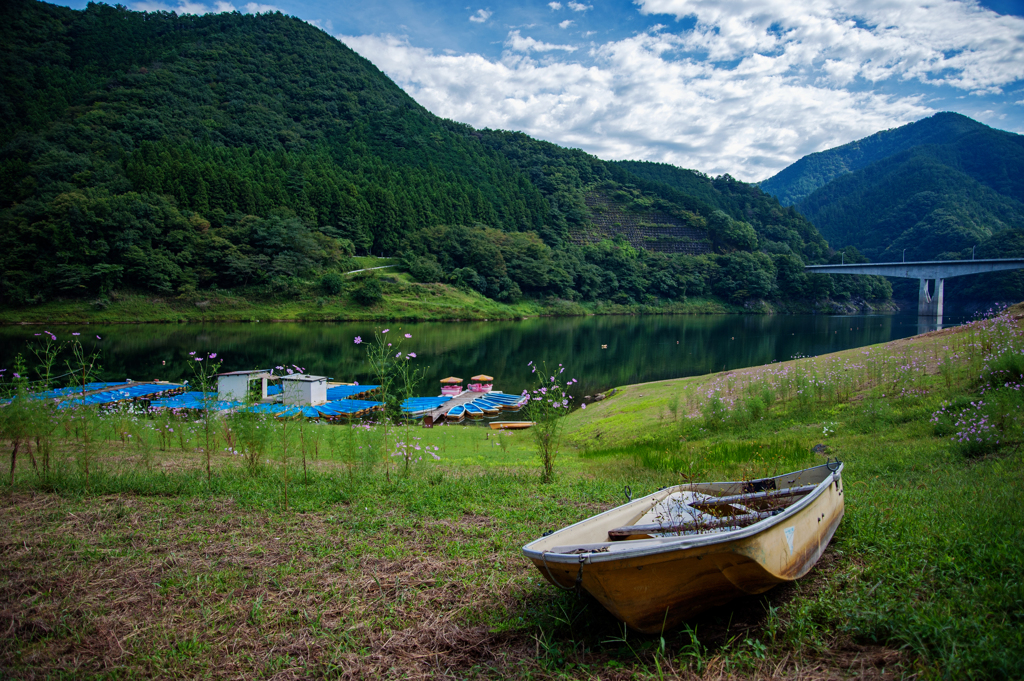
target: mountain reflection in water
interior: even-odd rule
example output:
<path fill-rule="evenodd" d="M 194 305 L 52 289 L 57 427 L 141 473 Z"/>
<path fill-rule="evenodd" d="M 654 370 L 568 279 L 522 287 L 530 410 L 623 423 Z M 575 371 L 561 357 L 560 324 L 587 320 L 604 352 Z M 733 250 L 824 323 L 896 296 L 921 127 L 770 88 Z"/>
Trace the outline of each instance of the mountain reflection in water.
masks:
<path fill-rule="evenodd" d="M 717 315 L 713 316 L 593 316 L 485 322 L 444 322 L 234 323 L 0 327 L 0 367 L 10 370 L 19 351 L 33 364 L 25 343 L 45 327 L 66 341 L 74 330 L 101 351 L 101 380 L 185 380 L 190 376 L 185 360 L 190 351 L 217 352 L 225 371 L 296 364 L 309 372 L 346 382 L 371 383 L 365 347 L 352 343 L 355 336 L 371 340 L 374 329 L 388 327 L 396 338 L 410 332 L 412 339 L 404 340 L 402 351 L 417 353 L 415 361 L 427 370 L 418 394 L 438 394 L 441 378 L 452 375 L 467 378 L 483 372 L 494 377 L 495 389 L 517 393 L 534 384 L 528 362 L 545 363 L 552 372 L 562 363 L 569 377 L 580 380 L 576 396 L 591 395 L 615 386 L 695 375 L 821 354 L 884 342 L 931 329 L 919 329 L 917 316 L 761 316 Z M 963 321 L 947 318 L 947 326 Z"/>

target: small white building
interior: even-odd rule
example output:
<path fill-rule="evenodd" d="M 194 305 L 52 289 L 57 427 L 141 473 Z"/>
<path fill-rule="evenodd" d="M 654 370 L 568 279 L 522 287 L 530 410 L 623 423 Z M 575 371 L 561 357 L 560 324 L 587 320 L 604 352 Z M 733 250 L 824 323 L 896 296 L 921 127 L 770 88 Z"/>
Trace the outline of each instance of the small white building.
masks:
<path fill-rule="evenodd" d="M 250 383 L 257 380 L 261 381 L 260 400 L 267 399 L 267 381 L 273 376 L 261 370 L 251 370 L 249 371 L 237 371 L 218 374 L 218 400 L 244 402 L 248 399 Z"/>
<path fill-rule="evenodd" d="M 288 405 L 315 406 L 327 403 L 327 377 L 302 374 L 292 374 L 280 377 L 282 382 L 283 390 L 283 404 Z"/>

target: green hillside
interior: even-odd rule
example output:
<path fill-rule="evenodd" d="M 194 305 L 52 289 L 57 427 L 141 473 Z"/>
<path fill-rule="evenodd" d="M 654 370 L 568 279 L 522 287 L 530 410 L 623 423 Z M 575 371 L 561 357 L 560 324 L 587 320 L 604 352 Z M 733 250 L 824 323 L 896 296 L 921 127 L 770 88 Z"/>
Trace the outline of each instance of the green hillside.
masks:
<path fill-rule="evenodd" d="M 838 147 L 806 156 L 758 185 L 765 191 L 778 198 L 783 205 L 796 205 L 816 190 L 842 175 L 856 171 L 905 151 L 925 145 L 933 145 L 956 149 L 957 160 L 967 172 L 983 183 L 1002 193 L 1013 195 L 1020 200 L 1024 195 L 1024 178 L 1011 176 L 1008 167 L 1016 167 L 1024 158 L 1024 148 L 1018 135 L 993 129 L 965 116 L 951 112 L 941 112 L 928 118 L 893 129 L 886 130 Z M 993 164 L 994 157 L 1001 159 Z"/>
<path fill-rule="evenodd" d="M 952 259 L 976 257 L 1012 257 L 1024 255 L 1024 136 L 996 130 L 958 114 L 945 113 L 804 158 L 760 185 L 794 207 L 814 223 L 834 248 L 855 247 L 872 261 L 897 261 L 905 256 L 907 260 Z M 954 298 L 981 300 L 1012 300 L 1024 296 L 1024 275 L 1015 273 L 950 280 L 946 293 Z M 897 282 L 897 296 L 916 297 L 916 282 Z"/>
<path fill-rule="evenodd" d="M 810 224 L 752 186 L 726 178 L 704 178 L 691 187 L 650 181 L 617 164 L 511 132 L 479 130 L 431 115 L 365 59 L 317 28 L 281 13 L 257 15 L 227 14 L 200 16 L 137 12 L 96 3 L 81 12 L 28 0 L 0 4 L 0 296 L 8 307 L 38 306 L 59 300 L 86 299 L 101 307 L 119 291 L 185 299 L 228 289 L 250 300 L 310 300 L 337 295 L 355 305 L 374 306 L 384 289 L 372 279 L 351 281 L 338 275 L 355 267 L 353 257 L 371 254 L 397 258 L 419 283 L 445 283 L 508 304 L 524 298 L 644 304 L 712 295 L 736 304 L 750 298 L 777 300 L 825 298 L 836 290 L 832 278 L 806 278 L 801 267 L 830 257 L 827 245 Z M 869 287 L 845 296 L 886 299 L 885 287 Z M 681 238 L 707 245 L 697 249 L 674 248 Z M 608 222 L 609 206 L 631 219 Z M 670 231 L 650 236 L 650 223 Z"/>

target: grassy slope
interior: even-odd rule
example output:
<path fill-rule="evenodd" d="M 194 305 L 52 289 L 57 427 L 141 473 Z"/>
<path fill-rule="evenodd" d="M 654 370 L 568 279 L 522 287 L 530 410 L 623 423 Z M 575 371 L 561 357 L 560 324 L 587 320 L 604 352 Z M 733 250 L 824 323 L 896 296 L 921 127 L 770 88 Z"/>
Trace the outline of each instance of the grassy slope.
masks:
<path fill-rule="evenodd" d="M 536 315 L 631 314 L 641 313 L 668 314 L 719 314 L 743 311 L 714 299 L 692 298 L 687 301 L 650 305 L 619 305 L 608 303 L 575 303 L 559 300 L 525 300 L 510 306 L 473 292 L 468 292 L 443 284 L 423 284 L 412 282 L 407 273 L 391 273 L 380 276 L 390 283 L 383 303 L 368 307 L 360 304 L 347 295 L 333 296 L 310 295 L 288 300 L 251 299 L 234 292 L 211 292 L 191 298 L 125 294 L 112 296 L 108 305 L 102 307 L 79 300 L 52 301 L 38 306 L 19 308 L 0 308 L 0 324 L 35 323 L 133 323 L 156 322 L 234 321 L 448 320 L 513 319 Z"/>
<path fill-rule="evenodd" d="M 969 331 L 939 334 L 769 367 L 779 398 L 760 418 L 739 417 L 758 384 L 752 370 L 633 386 L 568 417 L 567 436 L 579 449 L 562 452 L 557 483 L 538 486 L 530 433 L 496 436 L 486 428 L 448 427 L 396 433 L 402 441 L 434 448 L 442 460 L 413 462 L 407 475 L 395 458 L 388 473 L 367 467 L 365 453 L 379 434 L 330 426 L 307 427 L 303 439 L 317 454 L 304 481 L 296 427 L 291 427 L 287 512 L 279 446 L 259 477 L 243 475 L 236 458 L 217 453 L 212 487 L 206 484 L 196 425 L 183 424 L 161 451 L 146 421 L 108 419 L 88 490 L 70 458 L 60 475 L 42 482 L 22 456 L 15 485 L 0 490 L 0 520 L 8 531 L 0 573 L 0 603 L 6 632 L 0 639 L 0 668 L 17 677 L 40 671 L 100 676 L 115 665 L 120 676 L 437 675 L 554 678 L 700 677 L 831 678 L 853 674 L 875 679 L 917 673 L 924 678 L 1020 678 L 1024 515 L 1019 502 L 1024 475 L 1018 444 L 979 458 L 964 458 L 928 420 L 938 403 L 973 391 L 978 334 Z M 814 461 L 810 454 L 728 460 L 712 455 L 723 447 L 782 442 L 825 443 L 846 462 L 847 515 L 819 565 L 803 580 L 719 609 L 660 639 L 626 634 L 592 601 L 553 590 L 521 557 L 517 547 L 542 533 L 620 503 L 623 484 L 639 495 L 680 480 L 680 470 L 714 478 L 759 474 Z M 833 397 L 782 397 L 811 378 L 838 386 Z M 725 413 L 707 409 L 714 392 L 741 405 Z M 73 440 L 53 454 L 57 462 L 81 448 Z M 948 354 L 960 355 L 956 369 L 941 363 Z"/>
<path fill-rule="evenodd" d="M 334 296 L 309 295 L 287 300 L 248 298 L 237 292 L 211 292 L 191 297 L 165 297 L 128 293 L 112 295 L 108 304 L 102 307 L 79 300 L 59 300 L 32 307 L 0 308 L 0 324 L 140 323 L 222 321 L 249 321 L 466 320 L 511 319 L 534 316 L 571 316 L 593 314 L 767 314 L 782 313 L 807 314 L 818 312 L 833 314 L 860 314 L 861 309 L 828 302 L 824 308 L 798 302 L 783 305 L 766 303 L 751 309 L 742 308 L 713 297 L 691 297 L 684 301 L 623 305 L 607 302 L 574 302 L 562 300 L 525 300 L 509 305 L 443 284 L 422 284 L 413 282 L 407 273 L 390 273 L 382 276 L 393 283 L 383 302 L 369 307 L 361 305 L 346 295 Z M 893 304 L 876 305 L 875 312 L 898 312 Z"/>

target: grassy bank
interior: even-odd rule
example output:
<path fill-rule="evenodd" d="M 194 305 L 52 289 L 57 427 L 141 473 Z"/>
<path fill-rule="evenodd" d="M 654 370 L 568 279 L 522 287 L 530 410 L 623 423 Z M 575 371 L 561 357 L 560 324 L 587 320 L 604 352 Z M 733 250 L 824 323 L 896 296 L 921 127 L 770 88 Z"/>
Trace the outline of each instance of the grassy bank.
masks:
<path fill-rule="evenodd" d="M 590 314 L 722 314 L 742 312 L 744 310 L 710 299 L 694 299 L 657 305 L 620 305 L 608 303 L 577 303 L 563 300 L 525 301 L 509 305 L 443 284 L 420 284 L 403 281 L 400 275 L 384 275 L 395 280 L 385 285 L 390 290 L 382 302 L 368 306 L 343 297 L 320 296 L 287 300 L 268 300 L 232 292 L 212 293 L 198 297 L 164 297 L 126 293 L 111 297 L 102 305 L 75 300 L 52 301 L 38 306 L 0 309 L 0 324 L 142 323 L 173 322 L 183 323 L 233 321 L 391 321 L 496 320 L 540 316 L 576 316 Z"/>
<path fill-rule="evenodd" d="M 244 290 L 218 290 L 166 296 L 117 291 L 93 300 L 72 299 L 54 300 L 37 305 L 22 307 L 0 307 L 0 324 L 42 324 L 195 322 L 340 321 L 416 321 L 516 319 L 534 316 L 575 316 L 591 314 L 734 314 L 819 313 L 838 314 L 863 312 L 861 307 L 830 302 L 794 301 L 787 303 L 733 305 L 713 297 L 631 304 L 620 304 L 604 301 L 582 303 L 556 299 L 536 300 L 526 299 L 513 304 L 505 304 L 476 293 L 445 284 L 424 284 L 413 281 L 409 274 L 385 269 L 368 275 L 380 283 L 382 298 L 372 303 L 360 302 L 358 292 L 366 274 L 347 275 L 341 291 L 331 294 L 311 285 L 290 291 Z M 357 265 L 373 267 L 389 260 L 362 257 Z M 894 305 L 880 304 L 867 311 L 892 312 L 899 311 Z"/>
<path fill-rule="evenodd" d="M 530 431 L 502 434 L 472 426 L 390 429 L 386 446 L 382 427 L 266 422 L 243 438 L 239 424 L 221 423 L 213 430 L 212 475 L 207 478 L 204 423 L 127 413 L 53 413 L 30 457 L 22 446 L 12 483 L 3 481 L 0 520 L 6 529 L 0 566 L 0 670 L 13 677 L 65 674 L 78 677 L 229 676 L 620 678 L 837 677 L 1020 678 L 1024 648 L 1024 516 L 1021 499 L 1020 319 L 1008 318 L 833 355 L 701 377 L 625 387 L 569 416 L 555 483 L 542 486 Z M 518 547 L 537 536 L 623 502 L 624 485 L 640 495 L 682 480 L 758 476 L 824 461 L 810 448 L 819 443 L 846 462 L 847 514 L 819 566 L 797 582 L 716 610 L 658 638 L 628 633 L 595 602 L 553 589 L 521 556 Z"/>

